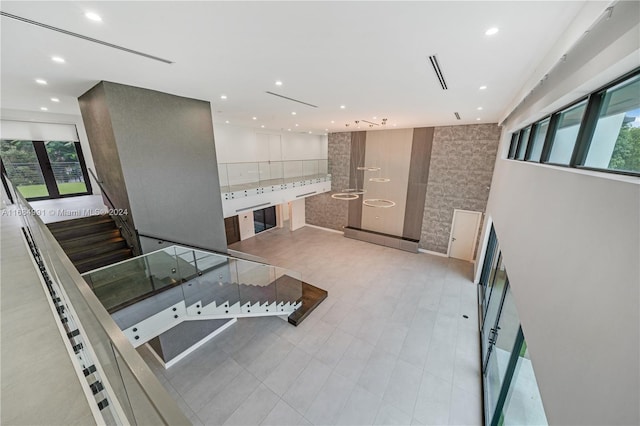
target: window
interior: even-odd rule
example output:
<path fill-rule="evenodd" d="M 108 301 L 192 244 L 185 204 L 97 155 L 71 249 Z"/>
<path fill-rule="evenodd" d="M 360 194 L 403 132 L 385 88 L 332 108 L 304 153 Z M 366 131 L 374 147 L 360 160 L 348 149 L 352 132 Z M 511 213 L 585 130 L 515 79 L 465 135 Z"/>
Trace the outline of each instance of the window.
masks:
<path fill-rule="evenodd" d="M 556 130 L 553 138 L 549 157 L 547 161 L 550 163 L 565 165 L 569 165 L 570 163 L 580 127 L 587 104 L 586 100 L 559 113 Z"/>
<path fill-rule="evenodd" d="M 91 189 L 88 180 L 86 167 L 79 142 L 68 141 L 0 140 L 0 155 L 3 166 L 8 176 L 22 195 L 28 200 L 51 199 L 69 196 L 91 194 Z"/>
<path fill-rule="evenodd" d="M 605 172 L 640 176 L 640 67 L 632 72 L 590 94 L 587 99 L 582 100 L 528 126 L 513 132 L 508 155 L 508 159 L 551 164 L 557 166 L 587 168 Z"/>
<path fill-rule="evenodd" d="M 607 90 L 602 95 L 602 100 L 595 130 L 591 139 L 585 161 L 583 165 L 592 168 L 616 170 L 639 173 L 640 169 L 640 74 Z"/>
<path fill-rule="evenodd" d="M 509 151 L 508 156 L 509 159 L 514 159 L 515 157 L 515 153 L 517 146 L 519 132 L 512 133 L 512 137 Z"/>
<path fill-rule="evenodd" d="M 540 162 L 542 152 L 550 121 L 550 118 L 549 118 L 537 123 L 535 126 L 533 136 L 530 145 L 528 154 L 525 161 Z"/>
<path fill-rule="evenodd" d="M 524 160 L 530 134 L 531 126 L 529 126 L 521 131 L 517 150 L 516 159 L 520 160 Z"/>

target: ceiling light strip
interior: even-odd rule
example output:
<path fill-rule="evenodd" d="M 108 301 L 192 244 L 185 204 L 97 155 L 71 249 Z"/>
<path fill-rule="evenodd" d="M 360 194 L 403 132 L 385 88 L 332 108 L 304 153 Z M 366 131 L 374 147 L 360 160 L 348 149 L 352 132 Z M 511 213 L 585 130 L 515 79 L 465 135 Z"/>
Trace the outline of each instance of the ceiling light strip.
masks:
<path fill-rule="evenodd" d="M 372 122 L 365 120 L 360 120 L 362 121 L 369 124 L 379 126 L 379 124 L 374 122 Z"/>
<path fill-rule="evenodd" d="M 447 90 L 448 88 L 442 72 L 438 61 L 435 55 L 430 55 L 429 59 L 436 75 L 443 90 Z"/>
<path fill-rule="evenodd" d="M 117 45 L 93 38 L 52 26 L 15 15 L 0 11 L 0 15 L 9 18 L 57 32 L 92 42 L 133 54 L 168 64 L 173 64 L 174 62 L 169 60 L 148 54 L 121 46 Z"/>
<path fill-rule="evenodd" d="M 295 102 L 305 105 L 315 108 L 318 108 L 318 106 L 302 101 L 292 98 L 282 95 L 270 91 L 266 91 L 266 93 L 271 95 L 279 97 L 285 99 Z"/>

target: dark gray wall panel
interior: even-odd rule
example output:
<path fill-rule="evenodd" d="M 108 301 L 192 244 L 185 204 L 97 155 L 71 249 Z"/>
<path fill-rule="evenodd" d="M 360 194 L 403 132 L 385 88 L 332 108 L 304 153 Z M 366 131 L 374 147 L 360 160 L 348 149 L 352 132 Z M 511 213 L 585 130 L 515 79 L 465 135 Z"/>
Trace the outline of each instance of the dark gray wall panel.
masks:
<path fill-rule="evenodd" d="M 136 219 L 136 227 L 141 234 L 150 234 L 169 240 L 185 241 L 197 246 L 218 250 L 226 250 L 226 244 L 210 103 L 135 87 L 107 82 L 99 84 L 104 93 L 100 102 L 109 113 L 101 116 L 101 120 L 109 120 L 119 155 L 119 163 L 114 159 L 111 163 L 103 164 L 101 169 L 105 171 L 120 164 L 132 211 Z M 96 139 L 89 135 L 92 146 L 103 143 L 100 138 Z"/>
<path fill-rule="evenodd" d="M 126 209 L 129 213 L 125 218 L 131 229 L 135 229 L 135 222 L 130 203 L 117 145 L 114 134 L 111 117 L 106 98 L 104 83 L 100 82 L 78 99 L 83 121 L 86 131 L 97 175 L 116 209 Z"/>
<path fill-rule="evenodd" d="M 415 128 L 413 134 L 410 168 L 409 173 L 404 221 L 403 237 L 419 240 L 421 235 L 427 186 L 429 175 L 434 128 L 431 127 L 427 128 Z"/>
<path fill-rule="evenodd" d="M 166 362 L 176 357 L 196 343 L 234 319 L 214 319 L 212 320 L 204 320 L 186 321 L 179 324 L 157 337 L 161 348 L 161 354 L 159 353 Z M 159 344 L 156 341 L 155 345 Z"/>

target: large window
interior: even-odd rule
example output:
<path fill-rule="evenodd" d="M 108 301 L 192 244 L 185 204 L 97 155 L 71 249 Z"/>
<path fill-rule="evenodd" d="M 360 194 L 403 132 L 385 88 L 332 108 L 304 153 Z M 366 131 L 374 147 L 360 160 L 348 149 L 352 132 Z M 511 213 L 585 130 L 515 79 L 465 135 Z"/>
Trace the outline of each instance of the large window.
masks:
<path fill-rule="evenodd" d="M 485 253 L 479 288 L 482 313 L 481 320 L 482 371 L 484 398 L 485 424 L 493 426 L 504 425 L 545 425 L 547 422 L 537 383 L 520 323 L 509 280 L 495 230 L 492 225 Z"/>
<path fill-rule="evenodd" d="M 79 143 L 71 141 L 41 141 L 19 140 L 0 140 L 0 155 L 6 174 L 23 196 L 29 200 L 56 198 L 68 196 L 90 194 L 90 189 L 86 168 Z"/>
<path fill-rule="evenodd" d="M 533 137 L 529 148 L 529 152 L 525 160 L 535 162 L 540 162 L 543 148 L 548 129 L 549 128 L 550 118 L 548 118 L 540 122 L 535 125 Z"/>
<path fill-rule="evenodd" d="M 556 128 L 552 140 L 550 153 L 547 161 L 554 164 L 569 165 L 573 153 L 584 114 L 588 103 L 584 101 L 558 114 Z"/>
<path fill-rule="evenodd" d="M 520 133 L 519 141 L 517 150 L 516 159 L 520 160 L 524 160 L 527 147 L 531 129 L 532 128 L 528 127 L 524 129 Z"/>
<path fill-rule="evenodd" d="M 578 102 L 513 133 L 508 158 L 518 160 L 546 163 L 554 165 L 583 168 L 616 173 L 640 176 L 640 68 L 632 73 L 613 82 L 609 85 L 592 93 L 584 100 Z"/>
<path fill-rule="evenodd" d="M 583 165 L 592 168 L 617 170 L 640 173 L 640 74 L 602 93 L 602 100 L 593 136 Z"/>

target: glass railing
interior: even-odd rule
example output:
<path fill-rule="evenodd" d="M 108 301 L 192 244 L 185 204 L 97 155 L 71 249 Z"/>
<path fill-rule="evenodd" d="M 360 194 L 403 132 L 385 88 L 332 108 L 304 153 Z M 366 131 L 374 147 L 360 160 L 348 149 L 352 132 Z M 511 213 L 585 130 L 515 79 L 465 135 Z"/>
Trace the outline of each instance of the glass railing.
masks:
<path fill-rule="evenodd" d="M 70 346 L 71 361 L 78 370 L 78 374 L 85 377 L 86 394 L 95 398 L 93 411 L 98 424 L 186 425 L 191 423 L 160 383 L 112 318 L 72 264 L 48 229 L 23 196 L 11 185 L 11 192 L 23 221 L 25 233 L 59 318 L 60 325 L 67 334 Z M 162 285 L 161 280 L 154 285 Z"/>
<path fill-rule="evenodd" d="M 176 307 L 175 314 L 188 319 L 207 317 L 228 317 L 247 314 L 263 314 L 283 315 L 291 313 L 300 306 L 302 295 L 302 281 L 299 273 L 270 265 L 190 248 L 174 245 L 151 253 L 83 274 L 85 279 L 107 310 L 116 312 L 128 306 L 144 300 L 145 308 L 137 311 L 146 311 L 145 318 L 136 313 L 135 320 L 130 324 L 118 323 L 123 329 L 172 307 Z"/>
<path fill-rule="evenodd" d="M 232 192 L 256 188 L 280 185 L 299 181 L 316 180 L 325 180 L 329 178 L 327 159 L 313 159 L 308 160 L 275 161 L 263 162 L 219 163 L 218 168 L 221 192 Z"/>

